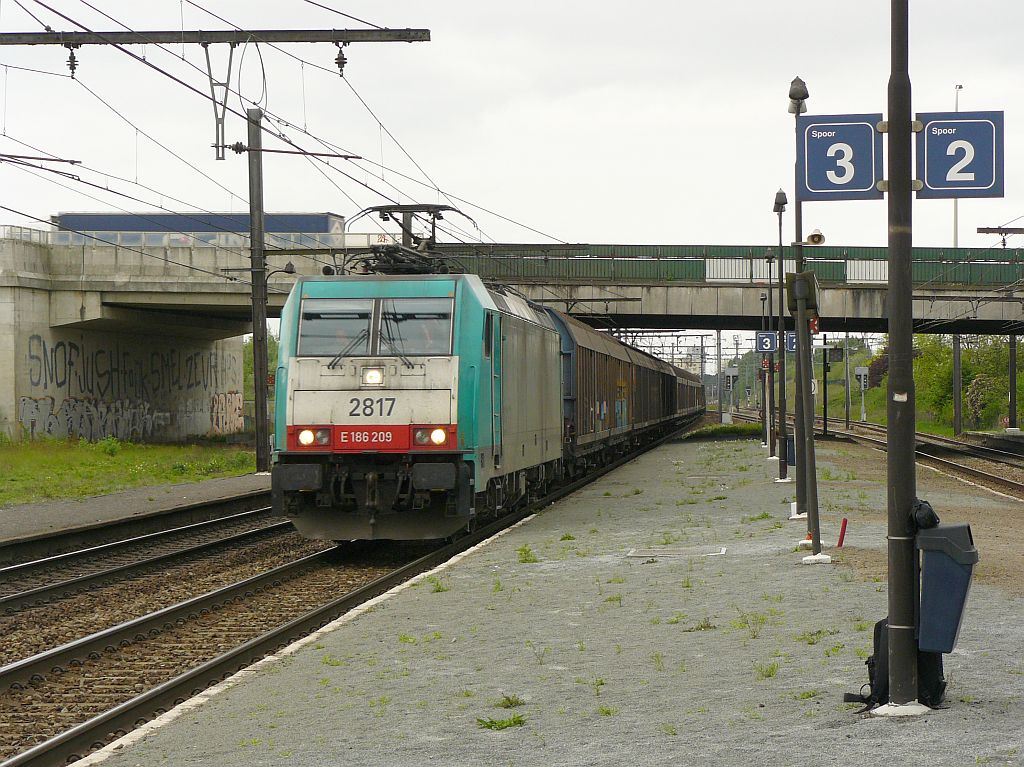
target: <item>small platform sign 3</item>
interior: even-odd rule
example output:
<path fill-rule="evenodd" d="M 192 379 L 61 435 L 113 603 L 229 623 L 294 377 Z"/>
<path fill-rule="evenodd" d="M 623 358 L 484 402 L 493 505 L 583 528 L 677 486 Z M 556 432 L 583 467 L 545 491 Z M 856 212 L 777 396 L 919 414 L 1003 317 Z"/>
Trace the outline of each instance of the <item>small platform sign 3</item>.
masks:
<path fill-rule="evenodd" d="M 778 337 L 776 331 L 758 331 L 756 334 L 756 349 L 758 353 L 774 353 L 778 351 Z"/>
<path fill-rule="evenodd" d="M 882 177 L 882 136 L 876 128 L 883 115 L 869 114 L 799 116 L 798 120 L 797 141 L 797 161 L 798 191 L 801 200 L 826 200 L 881 199 L 884 195 L 877 186 Z"/>
<path fill-rule="evenodd" d="M 916 153 L 917 175 L 923 184 L 916 196 L 921 199 L 941 198 L 1004 197 L 1003 166 L 1003 111 L 987 111 L 983 112 L 955 112 L 919 113 L 916 118 L 924 125 L 916 138 Z"/>

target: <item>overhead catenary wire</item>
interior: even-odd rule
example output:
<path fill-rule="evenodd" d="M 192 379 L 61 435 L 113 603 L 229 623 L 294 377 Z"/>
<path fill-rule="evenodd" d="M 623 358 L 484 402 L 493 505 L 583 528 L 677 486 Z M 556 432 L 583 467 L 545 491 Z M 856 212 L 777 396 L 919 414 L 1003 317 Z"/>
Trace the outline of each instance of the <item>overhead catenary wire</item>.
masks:
<path fill-rule="evenodd" d="M 128 50 L 122 45 L 108 41 L 106 41 L 116 49 L 176 82 L 205 100 L 213 100 L 212 96 L 201 91 L 185 81 L 147 60 L 140 57 Z M 59 12 L 41 0 L 33 0 L 38 4 L 85 31 L 104 39 L 103 35 L 92 30 L 65 14 Z M 381 197 L 392 202 L 391 198 L 374 189 L 367 184 L 333 166 L 329 163 L 325 163 L 332 169 Z M 303 149 L 291 139 L 279 133 L 273 133 L 266 126 L 262 126 L 263 130 L 299 149 Z M 247 116 L 241 114 L 229 106 L 225 105 L 226 110 L 246 120 Z M 537 230 L 532 230 L 543 236 L 551 237 Z M 190 62 L 185 62 L 198 70 L 199 68 Z M 499 216 L 519 225 L 518 222 Z M 486 209 L 480 208 L 486 212 L 494 214 Z M 163 46 L 156 45 L 163 50 Z M 474 204 L 464 200 L 468 204 Z"/>
<path fill-rule="evenodd" d="M 384 124 L 347 78 L 342 78 L 345 83 L 363 107 L 377 123 L 379 127 L 403 153 L 406 157 L 430 183 L 431 188 L 443 196 L 455 208 L 455 204 L 405 148 Z M 334 72 L 312 62 L 308 61 L 273 43 L 266 43 L 272 48 L 300 62 L 302 76 L 304 119 L 305 124 L 305 111 L 304 68 L 306 64 L 334 75 Z M 192 6 L 218 20 L 233 27 L 242 32 L 242 28 L 225 18 L 211 11 L 193 0 L 184 0 Z M 304 127 L 303 132 L 311 138 L 323 142 L 319 138 L 308 132 L 308 128 Z M 380 179 L 384 180 L 383 173 Z M 253 36 L 258 41 L 258 36 Z"/>

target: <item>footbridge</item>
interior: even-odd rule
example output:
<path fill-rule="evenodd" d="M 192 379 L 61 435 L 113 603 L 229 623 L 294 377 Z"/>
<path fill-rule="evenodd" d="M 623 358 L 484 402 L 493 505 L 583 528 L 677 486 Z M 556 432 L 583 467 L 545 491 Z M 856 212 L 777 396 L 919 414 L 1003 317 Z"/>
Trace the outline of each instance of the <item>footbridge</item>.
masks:
<path fill-rule="evenodd" d="M 160 440 L 229 434 L 242 428 L 241 335 L 250 330 L 251 292 L 247 239 L 244 235 L 116 232 L 95 236 L 5 226 L 0 231 L 0 433 L 10 436 L 115 436 Z M 759 330 L 767 305 L 762 299 L 770 290 L 777 313 L 779 262 L 770 246 L 656 245 L 439 245 L 436 251 L 451 271 L 470 272 L 599 326 L 659 329 Z M 914 249 L 914 325 L 917 332 L 1001 334 L 1023 330 L 1024 254 L 1018 250 Z M 825 331 L 885 332 L 888 267 L 885 248 L 805 247 L 805 263 L 821 281 L 821 328 Z M 289 260 L 299 275 L 320 275 L 325 265 L 344 273 L 356 251 L 392 240 L 385 235 L 324 234 L 274 237 L 268 248 L 268 315 L 277 315 L 296 276 L 282 271 Z M 786 249 L 783 269 L 794 271 L 792 253 Z"/>

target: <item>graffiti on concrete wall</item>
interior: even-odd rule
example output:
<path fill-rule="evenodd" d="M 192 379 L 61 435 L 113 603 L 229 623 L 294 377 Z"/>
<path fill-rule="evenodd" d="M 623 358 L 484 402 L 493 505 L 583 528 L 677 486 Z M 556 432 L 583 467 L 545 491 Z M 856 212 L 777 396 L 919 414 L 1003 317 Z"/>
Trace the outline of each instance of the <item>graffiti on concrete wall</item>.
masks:
<path fill-rule="evenodd" d="M 97 440 L 110 435 L 125 440 L 143 440 L 153 436 L 156 429 L 170 423 L 170 413 L 154 411 L 147 402 L 124 400 L 108 401 L 75 397 L 65 397 L 58 406 L 54 396 L 37 397 L 21 397 L 19 401 L 19 421 L 32 439 L 44 436 L 59 438 L 76 437 Z"/>
<path fill-rule="evenodd" d="M 146 400 L 169 393 L 216 389 L 226 382 L 227 372 L 221 368 L 233 366 L 236 360 L 215 350 L 189 351 L 170 349 L 144 351 L 116 341 L 110 346 L 98 346 L 91 348 L 83 342 L 59 340 L 48 343 L 41 335 L 31 335 L 28 340 L 28 376 L 31 389 L 115 400 L 124 398 Z"/>
<path fill-rule="evenodd" d="M 210 431 L 215 434 L 228 434 L 242 431 L 244 426 L 243 415 L 243 397 L 241 392 L 231 391 L 212 395 L 210 405 Z"/>
<path fill-rule="evenodd" d="M 132 343 L 107 335 L 107 341 L 49 339 L 37 334 L 28 338 L 25 357 L 28 394 L 18 400 L 18 421 L 29 438 L 42 437 L 100 439 L 109 435 L 125 440 L 174 439 L 203 434 L 229 434 L 243 430 L 242 395 L 236 388 L 242 371 L 238 357 L 219 348 L 181 349 L 166 345 Z"/>

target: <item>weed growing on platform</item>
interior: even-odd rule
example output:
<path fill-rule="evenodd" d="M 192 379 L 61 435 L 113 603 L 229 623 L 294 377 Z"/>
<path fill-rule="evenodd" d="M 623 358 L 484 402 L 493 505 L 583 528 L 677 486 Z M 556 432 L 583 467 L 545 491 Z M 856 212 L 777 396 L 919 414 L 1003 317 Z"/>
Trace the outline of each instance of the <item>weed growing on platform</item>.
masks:
<path fill-rule="evenodd" d="M 739 630 L 746 630 L 749 634 L 750 638 L 757 638 L 767 621 L 767 615 L 759 613 L 745 613 L 741 612 L 737 618 L 729 622 L 731 626 Z"/>
<path fill-rule="evenodd" d="M 528 563 L 537 563 L 539 560 L 529 544 L 524 544 L 516 550 L 517 552 L 519 563 L 527 564 Z"/>
<path fill-rule="evenodd" d="M 601 716 L 613 716 L 618 713 L 618 709 L 613 708 L 605 706 L 598 707 L 597 713 Z"/>
<path fill-rule="evenodd" d="M 668 723 L 664 723 L 659 726 L 659 730 L 664 734 L 670 736 L 677 736 L 678 732 L 677 728 L 673 725 Z"/>
<path fill-rule="evenodd" d="M 382 717 L 385 715 L 387 706 L 390 704 L 391 700 L 390 696 L 382 696 L 369 702 L 370 707 L 375 709 L 375 716 Z"/>
<path fill-rule="evenodd" d="M 498 593 L 503 592 L 504 588 L 500 580 L 496 578 L 493 584 L 492 589 L 492 593 Z"/>
<path fill-rule="evenodd" d="M 517 695 L 513 694 L 504 694 L 500 700 L 496 704 L 497 707 L 508 709 L 520 706 L 525 704 L 525 701 Z"/>
<path fill-rule="evenodd" d="M 598 677 L 591 680 L 587 680 L 581 677 L 577 677 L 574 681 L 578 684 L 583 684 L 591 687 L 594 691 L 595 697 L 600 697 L 601 688 L 607 684 L 603 677 Z"/>
<path fill-rule="evenodd" d="M 779 666 L 778 662 L 772 661 L 771 663 L 765 664 L 759 664 L 755 663 L 754 668 L 758 680 L 764 680 L 776 677 Z"/>
<path fill-rule="evenodd" d="M 711 623 L 710 618 L 704 617 L 700 622 L 689 628 L 685 629 L 687 633 L 700 631 L 713 630 L 717 629 L 717 626 Z"/>
<path fill-rule="evenodd" d="M 833 629 L 826 630 L 822 629 L 819 629 L 811 632 L 806 632 L 797 636 L 796 637 L 797 641 L 805 642 L 809 645 L 814 645 L 821 641 L 823 638 L 837 634 L 839 630 Z"/>
<path fill-rule="evenodd" d="M 665 663 L 663 654 L 659 652 L 654 652 L 651 657 L 655 670 L 660 672 L 665 670 Z"/>
<path fill-rule="evenodd" d="M 741 523 L 746 524 L 751 523 L 756 521 L 772 519 L 772 515 L 766 511 L 758 515 L 754 516 L 745 516 L 741 517 Z"/>
<path fill-rule="evenodd" d="M 819 690 L 814 689 L 798 692 L 794 697 L 798 700 L 807 700 L 812 699 L 819 695 Z"/>
<path fill-rule="evenodd" d="M 416 638 L 407 634 L 399 634 L 398 639 L 399 643 L 410 644 L 416 644 L 417 640 Z"/>
<path fill-rule="evenodd" d="M 621 594 L 615 594 L 609 596 L 605 598 L 604 602 L 609 603 L 615 604 L 617 606 L 621 607 L 622 598 Z"/>
<path fill-rule="evenodd" d="M 527 640 L 525 644 L 533 653 L 539 665 L 544 665 L 546 658 L 551 652 L 549 647 L 545 647 L 541 648 L 534 644 L 531 640 Z"/>
<path fill-rule="evenodd" d="M 431 585 L 431 593 L 442 593 L 450 590 L 450 586 L 441 581 L 437 576 L 430 576 L 427 580 Z"/>
<path fill-rule="evenodd" d="M 491 718 L 477 718 L 477 723 L 480 728 L 498 731 L 513 727 L 525 726 L 526 720 L 521 714 L 515 714 L 507 719 L 498 720 Z"/>
<path fill-rule="evenodd" d="M 570 533 L 564 533 L 559 540 L 562 541 L 572 541 L 576 540 L 575 536 Z"/>
<path fill-rule="evenodd" d="M 666 623 L 670 625 L 676 625 L 687 618 L 687 615 L 683 613 L 676 613 L 675 615 L 667 619 Z"/>
<path fill-rule="evenodd" d="M 827 649 L 826 649 L 824 653 L 826 657 L 833 657 L 839 655 L 845 646 L 843 643 L 838 643 Z"/>

